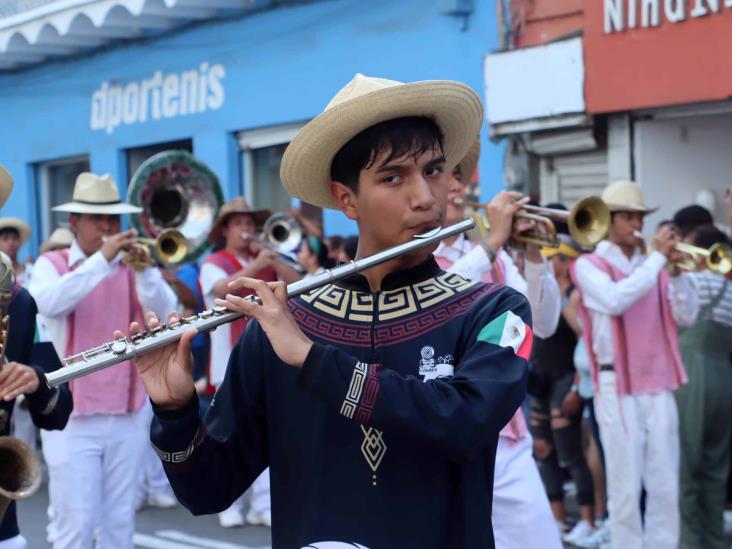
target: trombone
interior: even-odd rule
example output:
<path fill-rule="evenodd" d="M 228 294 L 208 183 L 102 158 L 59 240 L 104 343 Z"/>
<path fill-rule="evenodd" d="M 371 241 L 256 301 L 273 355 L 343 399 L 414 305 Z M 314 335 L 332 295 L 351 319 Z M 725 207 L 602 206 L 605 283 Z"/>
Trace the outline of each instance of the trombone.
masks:
<path fill-rule="evenodd" d="M 610 227 L 611 217 L 609 210 L 601 198 L 594 196 L 588 196 L 578 201 L 571 211 L 562 210 L 530 205 L 525 205 L 515 214 L 515 218 L 527 219 L 534 222 L 535 227 L 521 233 L 515 240 L 525 243 L 534 243 L 544 247 L 559 247 L 559 242 L 556 235 L 556 229 L 554 221 L 562 221 L 567 223 L 572 237 L 581 247 L 592 248 L 605 237 Z M 477 210 L 486 208 L 488 204 L 470 200 L 458 199 L 464 204 Z M 487 218 L 483 213 L 479 225 L 484 229 L 490 228 Z"/>
<path fill-rule="evenodd" d="M 732 247 L 725 243 L 719 242 L 706 249 L 683 242 L 679 242 L 675 244 L 675 250 L 686 254 L 691 257 L 673 262 L 670 265 L 685 271 L 696 271 L 699 267 L 697 262 L 700 258 L 704 258 L 706 266 L 710 271 L 718 274 L 725 275 L 732 272 Z M 635 231 L 634 236 L 644 242 L 647 240 L 642 233 Z"/>

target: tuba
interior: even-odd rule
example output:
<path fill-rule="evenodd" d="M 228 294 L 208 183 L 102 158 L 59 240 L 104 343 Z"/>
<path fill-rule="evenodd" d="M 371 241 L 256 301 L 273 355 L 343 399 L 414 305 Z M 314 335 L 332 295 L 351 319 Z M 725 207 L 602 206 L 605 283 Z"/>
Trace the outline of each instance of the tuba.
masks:
<path fill-rule="evenodd" d="M 175 265 L 195 261 L 208 247 L 208 235 L 223 202 L 223 195 L 218 178 L 208 167 L 185 150 L 169 150 L 156 154 L 142 163 L 132 176 L 128 191 L 128 202 L 143 209 L 142 213 L 131 215 L 133 225 L 143 237 L 139 239 L 139 245 L 147 247 L 151 257 L 166 265 Z"/>
<path fill-rule="evenodd" d="M 0 436 L 0 523 L 3 518 L 11 500 L 25 499 L 31 496 L 39 489 L 42 479 L 42 468 L 40 460 L 36 452 L 27 444 L 16 438 L 5 436 Z M 9 258 L 3 254 L 0 257 L 0 370 L 6 364 L 5 352 L 8 339 L 9 318 L 7 312 L 12 296 L 12 290 L 14 283 L 14 272 Z M 4 410 L 0 410 L 0 422 L 7 422 L 8 417 Z"/>

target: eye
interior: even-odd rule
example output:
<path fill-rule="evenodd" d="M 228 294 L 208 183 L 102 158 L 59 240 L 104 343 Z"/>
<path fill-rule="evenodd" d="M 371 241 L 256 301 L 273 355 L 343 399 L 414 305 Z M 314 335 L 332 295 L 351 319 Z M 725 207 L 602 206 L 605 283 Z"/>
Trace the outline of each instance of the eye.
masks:
<path fill-rule="evenodd" d="M 397 184 L 402 182 L 403 178 L 399 175 L 393 174 L 394 175 L 389 175 L 384 177 L 382 180 L 384 183 L 391 184 Z"/>
<path fill-rule="evenodd" d="M 443 166 L 432 166 L 427 168 L 426 173 L 427 177 L 433 177 L 438 175 L 442 173 L 444 169 Z"/>

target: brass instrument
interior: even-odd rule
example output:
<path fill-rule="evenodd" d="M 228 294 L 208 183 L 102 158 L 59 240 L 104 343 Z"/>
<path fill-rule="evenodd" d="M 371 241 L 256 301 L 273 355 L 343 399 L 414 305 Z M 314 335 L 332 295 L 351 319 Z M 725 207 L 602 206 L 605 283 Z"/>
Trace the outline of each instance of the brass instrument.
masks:
<path fill-rule="evenodd" d="M 132 247 L 138 249 L 138 253 L 125 255 L 122 260 L 125 264 L 139 271 L 158 263 L 168 267 L 180 264 L 186 259 L 189 249 L 188 241 L 182 233 L 175 229 L 165 229 L 158 234 L 156 238 L 137 237 Z"/>
<path fill-rule="evenodd" d="M 718 274 L 725 275 L 732 271 L 732 247 L 725 243 L 717 243 L 706 249 L 683 242 L 679 242 L 675 244 L 675 249 L 680 252 L 686 254 L 691 257 L 670 263 L 670 265 L 685 271 L 695 271 L 699 269 L 698 260 L 703 257 L 705 261 L 707 268 L 711 271 Z M 646 238 L 639 232 L 635 231 L 633 235 L 645 242 Z"/>
<path fill-rule="evenodd" d="M 290 254 L 298 247 L 305 235 L 305 231 L 301 224 L 294 217 L 284 213 L 275 213 L 266 220 L 263 227 L 263 240 L 279 253 Z"/>
<path fill-rule="evenodd" d="M 150 250 L 149 257 L 155 256 L 163 265 L 175 265 L 194 261 L 209 248 L 208 236 L 223 201 L 223 195 L 218 178 L 210 169 L 185 150 L 170 150 L 156 154 L 141 164 L 132 177 L 128 192 L 128 203 L 142 208 L 142 213 L 130 216 L 132 223 L 142 237 L 139 241 L 139 245 Z"/>
<path fill-rule="evenodd" d="M 609 229 L 611 221 L 611 214 L 602 199 L 596 196 L 588 196 L 578 201 L 571 211 L 562 210 L 529 205 L 525 205 L 515 214 L 515 218 L 527 219 L 534 222 L 534 227 L 522 233 L 516 238 L 519 242 L 528 243 L 534 243 L 544 247 L 559 247 L 554 221 L 562 221 L 567 223 L 572 237 L 580 246 L 587 248 L 593 247 L 605 237 Z M 466 200 L 461 202 L 475 210 L 487 208 L 488 203 L 480 203 L 470 200 Z M 481 224 L 486 231 L 489 227 L 487 217 L 483 214 L 481 218 Z"/>
<path fill-rule="evenodd" d="M 39 489 L 42 479 L 42 468 L 40 460 L 33 448 L 17 438 L 6 436 L 0 436 L 0 522 L 2 520 L 11 500 L 25 499 L 31 496 Z M 9 258 L 3 254 L 0 258 L 0 322 L 2 326 L 0 333 L 0 370 L 6 363 L 5 351 L 8 338 L 9 318 L 7 313 L 12 296 L 12 290 L 14 282 L 14 272 Z M 0 414 L 0 422 L 7 424 L 8 417 L 3 409 Z"/>

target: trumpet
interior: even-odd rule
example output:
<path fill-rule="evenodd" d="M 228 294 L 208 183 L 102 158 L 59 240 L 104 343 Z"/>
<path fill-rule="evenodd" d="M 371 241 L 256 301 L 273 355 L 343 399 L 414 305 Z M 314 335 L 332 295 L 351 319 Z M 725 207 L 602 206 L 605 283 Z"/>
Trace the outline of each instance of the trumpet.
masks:
<path fill-rule="evenodd" d="M 525 205 L 515 214 L 515 218 L 527 219 L 534 222 L 535 227 L 523 232 L 515 239 L 520 242 L 537 244 L 544 247 L 559 247 L 559 242 L 556 235 L 555 221 L 567 222 L 571 237 L 581 246 L 587 248 L 593 247 L 604 238 L 610 228 L 611 218 L 609 210 L 600 197 L 594 196 L 588 196 L 578 201 L 571 211 L 562 210 L 529 205 Z M 477 210 L 486 208 L 488 204 L 470 200 L 459 199 L 458 204 L 464 204 Z M 489 229 L 487 217 L 483 213 L 481 223 L 484 229 Z"/>
<path fill-rule="evenodd" d="M 62 359 L 63 367 L 46 375 L 46 382 L 50 388 L 122 362 L 128 361 L 140 355 L 176 341 L 188 330 L 195 329 L 199 332 L 212 330 L 221 325 L 245 317 L 243 313 L 232 311 L 224 307 L 215 307 L 209 310 L 181 319 L 174 324 L 159 326 L 151 330 L 137 334 L 129 338 L 121 338 L 103 344 L 96 348 Z M 422 248 L 434 245 L 443 240 L 474 228 L 474 219 L 466 219 L 448 227 L 437 228 L 425 234 L 417 235 L 410 241 L 328 270 L 312 277 L 288 285 L 287 292 L 288 298 L 293 298 L 395 258 L 412 253 Z M 244 298 L 259 303 L 257 296 L 253 295 Z"/>
<path fill-rule="evenodd" d="M 37 454 L 29 445 L 19 439 L 7 436 L 0 436 L 0 523 L 3 518 L 11 500 L 25 499 L 31 496 L 39 489 L 42 479 L 42 466 Z M 3 254 L 0 258 L 0 322 L 2 326 L 0 333 L 0 371 L 6 362 L 5 352 L 8 333 L 9 320 L 7 312 L 9 304 L 12 298 L 12 289 L 14 282 L 14 272 L 9 258 Z M 4 410 L 0 410 L 0 423 L 6 424 L 8 416 Z"/>
<path fill-rule="evenodd" d="M 187 238 L 179 231 L 175 229 L 165 229 L 159 233 L 156 238 L 139 237 L 135 239 L 132 247 L 140 253 L 124 255 L 122 262 L 135 270 L 141 271 L 150 266 L 154 265 L 158 262 L 165 266 L 174 266 L 180 264 L 187 256 L 189 247 Z"/>
<path fill-rule="evenodd" d="M 700 258 L 704 258 L 706 266 L 709 270 L 717 274 L 726 275 L 732 271 L 732 247 L 725 243 L 717 243 L 706 249 L 683 242 L 677 242 L 674 247 L 677 251 L 687 254 L 689 258 L 677 261 L 671 263 L 671 265 L 686 271 L 696 271 L 699 267 L 697 262 Z M 646 238 L 640 232 L 635 231 L 633 235 L 645 242 Z"/>

